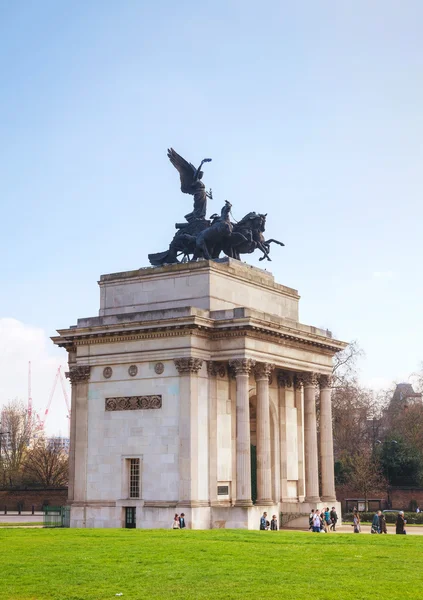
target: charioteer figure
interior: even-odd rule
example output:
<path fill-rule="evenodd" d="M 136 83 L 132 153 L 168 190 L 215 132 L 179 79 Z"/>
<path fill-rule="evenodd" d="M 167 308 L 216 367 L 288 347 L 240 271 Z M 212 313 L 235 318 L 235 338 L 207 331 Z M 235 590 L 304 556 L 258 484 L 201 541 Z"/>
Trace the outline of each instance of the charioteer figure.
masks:
<path fill-rule="evenodd" d="M 149 254 L 149 261 L 153 266 L 157 266 L 201 259 L 212 260 L 217 260 L 222 252 L 229 257 L 240 260 L 241 254 L 251 253 L 258 249 L 264 255 L 258 260 L 271 260 L 269 255 L 271 242 L 282 246 L 285 244 L 273 239 L 266 240 L 264 236 L 267 215 L 253 212 L 248 213 L 240 222 L 235 224 L 230 221 L 231 204 L 226 200 L 220 215 L 212 215 L 209 221 L 206 217 L 207 200 L 212 198 L 212 191 L 207 191 L 202 180 L 203 174 L 202 167 L 204 163 L 211 162 L 210 158 L 203 159 L 197 169 L 182 157 L 172 147 L 168 151 L 168 157 L 171 163 L 179 172 L 181 184 L 181 191 L 194 196 L 194 206 L 193 211 L 185 216 L 187 223 L 176 223 L 177 231 L 167 250 L 159 253 Z"/>

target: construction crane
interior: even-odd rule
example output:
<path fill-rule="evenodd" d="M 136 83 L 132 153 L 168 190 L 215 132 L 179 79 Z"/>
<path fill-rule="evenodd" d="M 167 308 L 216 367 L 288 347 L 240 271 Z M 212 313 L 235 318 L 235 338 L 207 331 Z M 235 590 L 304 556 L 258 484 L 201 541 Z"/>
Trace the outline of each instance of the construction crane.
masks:
<path fill-rule="evenodd" d="M 57 369 L 47 404 L 47 406 L 41 418 L 37 413 L 35 413 L 36 419 L 36 423 L 34 428 L 36 432 L 40 432 L 44 431 L 45 422 L 48 416 L 58 381 L 60 380 L 62 390 L 67 410 L 67 416 L 70 428 L 70 407 L 68 395 L 65 386 L 64 378 L 61 369 L 61 365 Z M 29 365 L 29 372 L 28 415 L 32 415 L 31 381 L 31 371 Z"/>
<path fill-rule="evenodd" d="M 28 406 L 27 408 L 29 421 L 31 422 L 32 416 L 32 401 L 31 380 L 31 361 L 29 361 L 28 366 Z"/>

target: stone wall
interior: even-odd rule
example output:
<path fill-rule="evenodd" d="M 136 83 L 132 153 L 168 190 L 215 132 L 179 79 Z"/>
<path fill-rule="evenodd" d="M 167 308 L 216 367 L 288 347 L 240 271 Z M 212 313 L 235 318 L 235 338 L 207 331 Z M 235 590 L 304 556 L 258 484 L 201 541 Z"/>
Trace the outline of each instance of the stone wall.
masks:
<path fill-rule="evenodd" d="M 5 508 L 9 511 L 17 511 L 20 503 L 22 511 L 31 511 L 33 505 L 36 511 L 40 511 L 45 503 L 51 506 L 63 506 L 67 504 L 67 488 L 50 488 L 48 489 L 5 490 L 0 491 L 0 512 L 3 513 Z"/>

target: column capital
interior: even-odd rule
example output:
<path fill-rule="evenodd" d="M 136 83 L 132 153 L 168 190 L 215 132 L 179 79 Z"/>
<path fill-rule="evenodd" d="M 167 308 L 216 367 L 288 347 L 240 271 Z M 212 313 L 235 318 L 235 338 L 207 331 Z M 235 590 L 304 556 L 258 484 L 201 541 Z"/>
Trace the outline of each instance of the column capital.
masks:
<path fill-rule="evenodd" d="M 284 371 L 279 371 L 278 374 L 278 386 L 281 387 L 288 388 L 292 388 L 294 384 L 294 377 L 292 373 Z"/>
<path fill-rule="evenodd" d="M 230 367 L 234 370 L 236 375 L 241 374 L 249 374 L 256 363 L 256 361 L 252 359 L 247 359 L 233 359 L 229 361 Z"/>
<path fill-rule="evenodd" d="M 73 365 L 75 366 L 70 366 L 70 370 L 64 374 L 68 378 L 72 385 L 79 383 L 84 383 L 89 380 L 90 376 L 91 367 L 88 365 Z"/>
<path fill-rule="evenodd" d="M 321 389 L 330 388 L 332 387 L 332 376 L 330 375 L 320 375 L 319 378 L 319 385 Z"/>
<path fill-rule="evenodd" d="M 256 380 L 265 379 L 269 380 L 270 376 L 272 372 L 275 367 L 275 365 L 270 363 L 256 363 L 254 370 L 255 378 Z"/>
<path fill-rule="evenodd" d="M 207 361 L 207 371 L 209 376 L 214 376 L 214 377 L 218 375 L 223 379 L 226 375 L 226 370 L 225 366 L 223 362 L 213 361 Z"/>
<path fill-rule="evenodd" d="M 304 376 L 303 383 L 304 387 L 316 387 L 318 382 L 318 378 L 316 373 L 312 372 L 308 372 L 304 374 Z"/>
<path fill-rule="evenodd" d="M 294 376 L 294 386 L 296 390 L 300 390 L 303 387 L 305 379 L 305 374 L 303 373 L 296 373 Z"/>
<path fill-rule="evenodd" d="M 198 358 L 188 357 L 174 359 L 174 363 L 179 374 L 192 373 L 198 373 L 202 366 L 203 360 Z"/>

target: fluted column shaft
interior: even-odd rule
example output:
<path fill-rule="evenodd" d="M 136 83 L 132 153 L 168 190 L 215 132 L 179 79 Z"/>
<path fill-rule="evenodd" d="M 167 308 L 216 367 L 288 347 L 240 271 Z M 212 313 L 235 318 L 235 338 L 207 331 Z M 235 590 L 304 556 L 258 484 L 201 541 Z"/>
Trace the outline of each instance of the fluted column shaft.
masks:
<path fill-rule="evenodd" d="M 235 504 L 238 506 L 252 506 L 251 493 L 251 469 L 250 446 L 250 422 L 249 399 L 249 374 L 255 363 L 255 361 L 248 359 L 237 359 L 229 361 L 230 366 L 235 370 L 236 380 L 236 467 L 237 471 L 236 476 L 236 499 Z"/>
<path fill-rule="evenodd" d="M 322 487 L 322 500 L 327 501 L 335 501 L 336 497 L 334 475 L 333 434 L 332 423 L 331 384 L 331 377 L 324 375 L 319 378 L 320 388 L 320 453 L 321 465 Z"/>
<path fill-rule="evenodd" d="M 316 502 L 320 501 L 319 492 L 318 451 L 316 417 L 315 395 L 316 391 L 316 377 L 314 373 L 309 373 L 304 376 L 304 426 L 305 466 L 305 483 L 306 501 L 311 502 Z"/>
<path fill-rule="evenodd" d="M 257 504 L 264 505 L 273 505 L 272 494 L 271 461 L 270 411 L 269 390 L 269 376 L 274 366 L 267 363 L 261 363 L 256 366 L 255 371 L 257 386 L 257 496 Z"/>
<path fill-rule="evenodd" d="M 87 493 L 87 468 L 88 446 L 88 388 L 91 368 L 87 365 L 71 365 L 69 372 L 65 375 L 70 379 L 72 386 L 71 410 L 70 453 L 70 467 L 69 472 L 70 488 L 68 492 L 68 496 L 69 502 L 76 501 L 85 501 Z"/>

